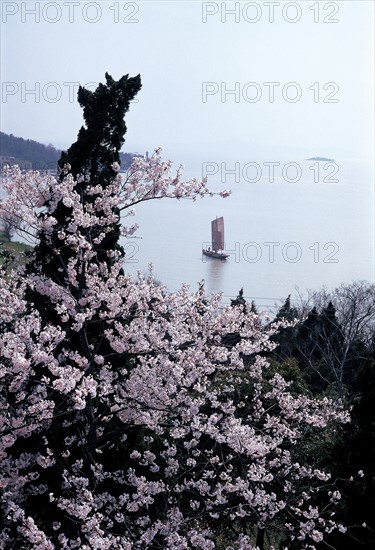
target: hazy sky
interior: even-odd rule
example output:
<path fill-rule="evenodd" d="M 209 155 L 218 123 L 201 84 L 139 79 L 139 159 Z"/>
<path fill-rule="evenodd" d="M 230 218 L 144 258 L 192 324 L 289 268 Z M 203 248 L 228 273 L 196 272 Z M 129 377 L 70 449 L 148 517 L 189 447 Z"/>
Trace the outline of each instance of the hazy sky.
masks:
<path fill-rule="evenodd" d="M 143 86 L 127 117 L 128 128 L 126 150 L 143 151 L 161 145 L 172 153 L 187 152 L 195 156 L 228 151 L 255 154 L 270 150 L 297 150 L 303 155 L 312 154 L 370 157 L 372 149 L 373 107 L 373 19 L 374 5 L 373 1 L 303 2 L 180 2 L 64 1 L 57 2 L 9 1 L 2 0 L 1 72 L 2 80 L 2 131 L 59 146 L 68 146 L 75 138 L 82 121 L 80 108 L 74 100 L 77 83 L 86 84 L 103 81 L 106 70 L 116 79 L 125 74 L 141 74 Z"/>
<path fill-rule="evenodd" d="M 295 151 L 304 157 L 313 155 L 357 157 L 371 157 L 373 145 L 373 1 L 230 2 L 170 1 L 141 2 L 68 0 L 59 2 L 13 1 L 2 0 L 1 75 L 2 79 L 1 130 L 15 135 L 65 147 L 74 141 L 82 121 L 81 110 L 74 100 L 76 83 L 87 84 L 103 81 L 106 70 L 116 79 L 125 74 L 141 74 L 143 86 L 127 117 L 128 131 L 124 150 L 141 152 L 162 145 L 170 157 L 206 159 L 208 155 L 265 155 L 269 151 Z"/>
<path fill-rule="evenodd" d="M 223 167 L 208 184 L 233 189 L 233 195 L 218 208 L 214 200 L 190 212 L 152 209 L 152 216 L 140 212 L 143 241 L 152 248 L 141 253 L 146 260 L 158 249 L 158 276 L 168 284 L 177 264 L 175 258 L 171 265 L 169 248 L 164 273 L 160 253 L 161 225 L 168 235 L 182 235 L 190 215 L 194 216 L 197 238 L 191 239 L 193 271 L 189 274 L 184 256 L 180 274 L 176 268 L 176 279 L 191 282 L 203 276 L 199 252 L 210 219 L 219 214 L 225 216 L 228 243 L 240 239 L 264 241 L 308 241 L 303 258 L 311 260 L 311 245 L 337 244 L 340 250 L 339 263 L 291 264 L 294 270 L 285 272 L 269 263 L 256 274 L 253 264 L 231 262 L 232 272 L 219 288 L 230 294 L 243 285 L 255 296 L 277 296 L 293 284 L 316 286 L 359 278 L 373 280 L 374 219 L 372 177 L 374 107 L 373 64 L 374 0 L 326 1 L 322 0 L 237 2 L 164 1 L 136 2 L 96 0 L 24 1 L 0 0 L 2 25 L 1 50 L 1 130 L 66 149 L 75 140 L 83 119 L 76 97 L 78 83 L 95 87 L 108 71 L 114 78 L 141 73 L 143 87 L 126 117 L 128 129 L 124 151 L 144 153 L 162 145 L 166 159 L 185 164 L 189 175 L 201 176 L 203 163 L 213 161 Z M 254 162 L 272 162 L 284 159 L 276 171 L 276 185 L 267 184 L 267 167 L 261 170 L 261 184 L 251 184 L 254 170 L 244 179 L 243 167 Z M 302 172 L 301 185 L 291 183 L 281 170 L 287 161 L 300 163 Z M 303 160 L 317 155 L 335 159 L 337 165 L 317 163 L 307 165 Z M 225 175 L 236 164 L 242 168 L 241 182 Z M 164 220 L 155 232 L 156 216 Z M 338 179 L 332 179 L 332 168 L 339 170 Z M 267 266 L 272 278 L 267 280 Z M 313 272 L 318 278 L 309 281 Z"/>

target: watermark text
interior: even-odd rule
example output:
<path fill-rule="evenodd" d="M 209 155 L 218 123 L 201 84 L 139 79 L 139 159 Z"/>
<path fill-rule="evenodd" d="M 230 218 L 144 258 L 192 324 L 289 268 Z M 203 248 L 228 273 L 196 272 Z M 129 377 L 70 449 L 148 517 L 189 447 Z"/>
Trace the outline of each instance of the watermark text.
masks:
<path fill-rule="evenodd" d="M 303 20 L 309 19 L 315 23 L 322 23 L 326 24 L 339 23 L 339 4 L 336 2 L 325 2 L 319 1 L 311 2 L 285 2 L 271 1 L 259 2 L 253 1 L 251 2 L 203 2 L 201 15 L 203 23 L 208 23 L 214 21 L 218 21 L 222 23 L 242 23 L 253 24 L 263 21 L 270 23 L 281 21 L 291 24 L 295 24 Z"/>
<path fill-rule="evenodd" d="M 24 103 L 30 102 L 39 103 L 43 102 L 48 103 L 57 103 L 61 101 L 65 101 L 71 103 L 76 103 L 78 90 L 81 83 L 72 81 L 60 83 L 54 81 L 48 82 L 27 82 L 3 81 L 1 84 L 1 102 L 6 103 L 12 101 L 20 101 Z M 81 86 L 94 92 L 100 83 L 95 82 L 89 82 Z M 138 98 L 133 98 L 132 103 L 138 102 Z"/>
<path fill-rule="evenodd" d="M 339 173 L 339 165 L 332 160 L 326 162 L 318 161 L 305 162 L 304 164 L 296 162 L 288 162 L 282 163 L 278 161 L 250 162 L 243 163 L 237 162 L 220 162 L 222 163 L 208 161 L 202 163 L 202 177 L 214 177 L 224 184 L 231 183 L 255 183 L 259 182 L 274 183 L 278 182 L 293 183 L 297 183 L 301 181 L 305 183 L 315 183 L 336 184 L 340 182 L 336 175 Z"/>
<path fill-rule="evenodd" d="M 291 242 L 283 243 L 276 241 L 267 241 L 262 243 L 254 242 L 248 242 L 244 244 L 237 242 L 230 246 L 225 246 L 224 250 L 219 251 L 228 256 L 229 260 L 238 263 L 240 262 L 257 263 L 261 261 L 271 263 L 276 263 L 282 261 L 289 263 L 296 263 L 302 260 L 307 260 L 316 263 L 335 264 L 339 262 L 338 254 L 340 249 L 338 244 L 334 242 L 329 242 L 323 243 L 315 242 L 309 246 L 303 246 L 297 242 Z M 212 244 L 206 242 L 202 244 L 202 250 L 208 250 Z M 211 259 L 202 253 L 202 261 L 206 262 Z"/>
<path fill-rule="evenodd" d="M 338 103 L 340 86 L 335 82 L 323 82 L 325 83 L 314 82 L 307 86 L 296 82 L 287 82 L 283 83 L 275 81 L 269 81 L 261 83 L 251 81 L 244 83 L 238 82 L 202 82 L 201 89 L 201 98 L 203 103 L 214 100 L 217 102 L 225 103 L 229 102 L 236 103 L 257 103 L 261 101 L 271 103 L 269 104 L 284 102 L 294 104 L 306 98 L 315 103 Z"/>
<path fill-rule="evenodd" d="M 119 23 L 134 24 L 139 22 L 139 5 L 135 2 L 114 2 L 110 0 L 97 2 L 93 1 L 66 1 L 62 2 L 50 1 L 37 2 L 29 1 L 0 1 L 1 17 L 2 24 L 17 20 L 23 23 L 39 23 L 43 22 L 51 24 L 56 24 L 60 22 L 71 23 L 79 22 L 83 23 L 94 24 L 105 18 L 115 23 Z"/>

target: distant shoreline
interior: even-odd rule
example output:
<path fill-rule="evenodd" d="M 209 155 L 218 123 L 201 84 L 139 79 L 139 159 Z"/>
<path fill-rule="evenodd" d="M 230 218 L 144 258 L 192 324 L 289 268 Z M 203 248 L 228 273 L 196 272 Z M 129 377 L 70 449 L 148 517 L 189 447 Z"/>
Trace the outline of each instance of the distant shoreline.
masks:
<path fill-rule="evenodd" d="M 321 157 L 312 157 L 308 159 L 305 160 L 314 161 L 320 161 L 331 162 L 335 162 L 335 160 L 331 158 Z"/>

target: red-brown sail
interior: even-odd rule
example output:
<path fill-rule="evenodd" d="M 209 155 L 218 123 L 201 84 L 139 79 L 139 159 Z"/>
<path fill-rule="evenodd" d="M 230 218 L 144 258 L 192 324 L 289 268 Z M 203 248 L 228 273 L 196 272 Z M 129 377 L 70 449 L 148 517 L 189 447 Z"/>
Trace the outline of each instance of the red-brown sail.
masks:
<path fill-rule="evenodd" d="M 219 250 L 224 250 L 224 221 L 223 217 L 219 217 L 221 218 L 217 218 L 211 222 L 212 238 L 212 248 L 215 252 Z"/>
<path fill-rule="evenodd" d="M 211 242 L 212 248 L 203 249 L 202 252 L 205 256 L 208 256 L 215 259 L 226 260 L 229 255 L 223 252 L 218 251 L 223 251 L 225 246 L 224 241 L 224 221 L 223 217 L 219 217 L 221 218 L 217 218 L 211 222 L 211 229 L 212 233 Z"/>

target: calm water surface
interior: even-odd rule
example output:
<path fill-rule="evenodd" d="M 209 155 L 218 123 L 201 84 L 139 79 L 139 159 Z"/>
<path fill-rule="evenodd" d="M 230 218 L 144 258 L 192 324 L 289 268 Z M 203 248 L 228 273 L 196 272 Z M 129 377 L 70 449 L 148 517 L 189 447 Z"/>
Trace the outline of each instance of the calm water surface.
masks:
<path fill-rule="evenodd" d="M 297 287 L 302 291 L 309 288 L 331 287 L 357 279 L 374 281 L 374 196 L 372 167 L 365 162 L 339 161 L 339 183 L 315 182 L 310 160 L 301 162 L 303 178 L 295 183 L 288 183 L 280 176 L 271 184 L 267 178 L 261 178 L 256 184 L 248 181 L 234 182 L 234 176 L 223 183 L 218 175 L 209 178 L 209 187 L 214 190 L 232 189 L 232 195 L 225 199 L 218 197 L 200 199 L 196 202 L 165 199 L 137 205 L 137 216 L 129 221 L 139 223 L 138 238 L 123 241 L 127 255 L 126 268 L 128 272 L 146 271 L 150 261 L 154 264 L 156 278 L 172 290 L 177 290 L 183 282 L 188 282 L 194 291 L 203 279 L 208 292 L 223 292 L 225 302 L 236 296 L 242 286 L 248 300 L 255 299 L 258 305 L 267 308 L 282 300 Z M 223 215 L 225 222 L 225 249 L 230 256 L 226 262 L 202 256 L 202 248 L 210 244 L 211 219 Z M 190 168 L 183 173 L 187 177 L 202 175 L 201 167 L 197 165 L 195 171 Z"/>

